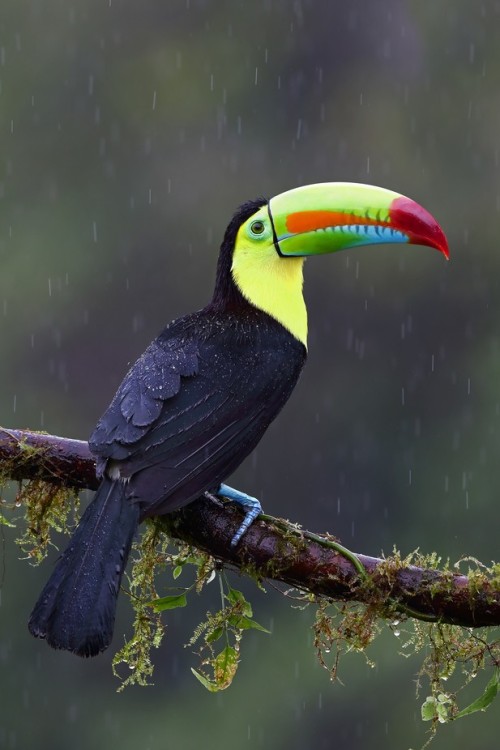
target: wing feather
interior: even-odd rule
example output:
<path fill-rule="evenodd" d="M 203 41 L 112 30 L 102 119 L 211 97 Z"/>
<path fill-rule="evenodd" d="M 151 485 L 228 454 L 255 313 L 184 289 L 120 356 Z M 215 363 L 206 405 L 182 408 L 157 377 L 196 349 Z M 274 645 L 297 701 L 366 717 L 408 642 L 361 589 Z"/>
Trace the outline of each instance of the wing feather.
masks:
<path fill-rule="evenodd" d="M 198 370 L 198 351 L 196 343 L 191 340 L 183 341 L 175 340 L 164 342 L 159 338 L 152 342 L 128 372 L 109 407 L 99 421 L 89 441 L 92 452 L 102 458 L 124 458 L 129 452 L 128 446 L 135 444 L 143 437 L 158 418 L 165 403 L 179 392 L 182 378 L 194 377 Z"/>

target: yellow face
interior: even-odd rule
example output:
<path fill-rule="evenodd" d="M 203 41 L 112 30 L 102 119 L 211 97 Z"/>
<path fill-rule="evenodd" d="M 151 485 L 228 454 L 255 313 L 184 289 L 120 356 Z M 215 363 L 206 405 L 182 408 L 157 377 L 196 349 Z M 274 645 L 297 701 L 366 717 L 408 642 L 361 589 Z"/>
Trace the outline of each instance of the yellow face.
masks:
<path fill-rule="evenodd" d="M 240 227 L 236 239 L 231 269 L 234 281 L 245 298 L 255 306 L 273 317 L 306 346 L 307 342 L 307 314 L 302 292 L 303 282 L 303 268 L 304 258 L 296 257 L 284 258 L 279 255 L 274 245 L 272 224 L 267 206 L 263 206 Z"/>

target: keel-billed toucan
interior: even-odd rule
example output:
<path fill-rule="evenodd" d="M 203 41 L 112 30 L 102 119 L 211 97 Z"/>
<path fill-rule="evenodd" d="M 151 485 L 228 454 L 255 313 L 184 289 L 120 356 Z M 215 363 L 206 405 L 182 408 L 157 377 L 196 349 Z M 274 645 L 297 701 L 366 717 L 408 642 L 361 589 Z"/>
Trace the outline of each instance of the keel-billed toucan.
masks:
<path fill-rule="evenodd" d="M 306 359 L 307 315 L 302 293 L 304 257 L 329 253 L 351 247 L 381 243 L 406 243 L 432 246 L 448 256 L 447 240 L 434 218 L 417 203 L 394 192 L 367 185 L 347 183 L 325 183 L 296 188 L 270 199 L 245 202 L 232 217 L 221 245 L 213 297 L 206 307 L 169 324 L 130 369 L 105 413 L 99 421 L 89 441 L 102 482 L 40 596 L 29 621 L 31 634 L 46 639 L 51 646 L 90 657 L 107 648 L 112 638 L 118 590 L 137 526 L 145 518 L 164 514 L 187 504 L 206 492 L 222 495 L 243 505 L 246 517 L 230 543 L 235 545 L 261 509 L 257 500 L 222 484 L 253 449 L 290 396 Z"/>

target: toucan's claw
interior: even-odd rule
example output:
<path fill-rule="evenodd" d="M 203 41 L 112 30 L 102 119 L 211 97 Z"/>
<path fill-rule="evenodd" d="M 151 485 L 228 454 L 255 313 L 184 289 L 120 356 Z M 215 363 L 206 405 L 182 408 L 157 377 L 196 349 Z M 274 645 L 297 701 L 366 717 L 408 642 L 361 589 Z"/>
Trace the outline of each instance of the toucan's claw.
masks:
<path fill-rule="evenodd" d="M 223 484 L 221 484 L 218 490 L 217 494 L 238 504 L 242 507 L 245 513 L 245 517 L 238 530 L 231 540 L 231 547 L 235 547 L 249 527 L 262 511 L 262 507 L 259 500 L 242 492 Z"/>

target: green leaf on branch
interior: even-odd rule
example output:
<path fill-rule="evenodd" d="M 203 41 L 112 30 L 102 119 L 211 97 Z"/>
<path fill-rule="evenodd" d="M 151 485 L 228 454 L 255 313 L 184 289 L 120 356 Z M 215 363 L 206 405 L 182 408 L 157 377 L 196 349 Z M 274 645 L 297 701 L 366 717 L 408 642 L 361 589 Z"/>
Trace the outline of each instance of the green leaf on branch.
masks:
<path fill-rule="evenodd" d="M 231 685 L 238 666 L 239 658 L 239 651 L 238 649 L 228 645 L 216 656 L 212 663 L 213 675 L 212 679 L 194 669 L 191 670 L 194 675 L 206 689 L 212 692 L 217 692 L 225 689 Z"/>
<path fill-rule="evenodd" d="M 441 693 L 435 697 L 433 696 L 428 696 L 421 708 L 421 716 L 423 721 L 432 721 L 436 720 L 440 723 L 446 723 L 450 718 L 450 713 L 449 708 L 453 702 L 451 698 L 446 693 Z"/>
<path fill-rule="evenodd" d="M 225 595 L 230 604 L 238 608 L 238 609 L 244 616 L 251 617 L 253 613 L 251 604 L 247 601 L 242 592 L 238 590 L 228 586 L 228 590 Z"/>
<path fill-rule="evenodd" d="M 235 616 L 229 618 L 228 623 L 233 627 L 242 630 L 255 629 L 269 634 L 272 632 L 254 620 L 248 617 L 244 616 Z"/>
<path fill-rule="evenodd" d="M 453 717 L 455 719 L 461 718 L 479 711 L 485 711 L 491 704 L 496 697 L 500 686 L 500 669 L 497 668 L 487 685 L 482 695 Z"/>
<path fill-rule="evenodd" d="M 183 594 L 167 596 L 154 600 L 149 603 L 154 609 L 156 612 L 160 612 L 177 608 L 184 607 L 187 605 L 187 598 L 185 593 L 181 593 Z"/>

